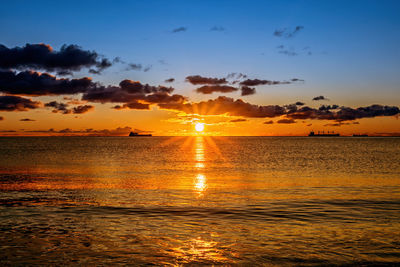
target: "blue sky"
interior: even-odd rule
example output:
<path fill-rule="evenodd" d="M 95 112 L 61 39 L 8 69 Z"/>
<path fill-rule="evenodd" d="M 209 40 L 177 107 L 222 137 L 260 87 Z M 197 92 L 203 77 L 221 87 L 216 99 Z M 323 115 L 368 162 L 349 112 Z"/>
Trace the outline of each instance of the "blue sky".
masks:
<path fill-rule="evenodd" d="M 30 44 L 45 43 L 58 50 L 65 44 L 79 45 L 83 50 L 93 50 L 111 60 L 117 57 L 126 63 L 116 63 L 98 75 L 88 73 L 88 68 L 75 73 L 70 78 L 92 77 L 94 81 L 107 85 L 118 85 L 121 80 L 128 79 L 156 85 L 167 85 L 175 88 L 175 93 L 185 96 L 191 101 L 202 101 L 224 95 L 258 105 L 286 105 L 300 100 L 311 106 L 318 107 L 321 103 L 310 100 L 316 96 L 323 95 L 331 100 L 326 103 L 355 107 L 377 104 L 398 106 L 400 101 L 400 1 L 216 1 L 6 1 L 0 2 L 0 43 L 10 48 Z M 241 96 L 240 92 L 205 95 L 195 92 L 196 86 L 184 81 L 186 76 L 193 75 L 222 78 L 233 72 L 246 74 L 250 79 L 263 79 L 281 81 L 297 78 L 305 81 L 288 84 L 257 86 L 257 94 Z M 127 69 L 128 64 L 141 64 L 142 70 Z M 163 80 L 174 77 L 176 81 L 168 85 Z M 283 31 L 282 37 L 274 35 L 275 31 Z M 290 37 L 284 37 L 295 31 L 298 26 L 298 31 Z M 144 111 L 131 110 L 133 114 Z M 173 32 L 181 27 L 185 30 Z"/>
<path fill-rule="evenodd" d="M 154 84 L 162 83 L 165 78 L 173 77 L 178 80 L 174 85 L 178 90 L 190 92 L 190 86 L 183 82 L 185 76 L 197 74 L 221 78 L 231 72 L 242 72 L 254 78 L 281 80 L 295 77 L 306 80 L 304 84 L 283 86 L 258 90 L 266 93 L 252 96 L 253 100 L 270 98 L 279 102 L 280 96 L 294 95 L 297 99 L 303 95 L 307 98 L 315 94 L 323 94 L 352 102 L 360 98 L 370 98 L 359 93 L 373 94 L 377 99 L 395 104 L 400 99 L 392 96 L 398 92 L 400 61 L 400 22 L 398 1 L 70 1 L 63 3 L 48 1 L 11 1 L 1 3 L 0 16 L 0 29 L 1 43 L 10 47 L 23 45 L 27 43 L 45 43 L 57 48 L 64 44 L 77 44 L 86 49 L 91 49 L 110 58 L 119 57 L 125 61 L 152 67 L 150 71 L 124 71 L 124 66 L 116 66 L 93 78 L 106 84 L 118 83 L 122 79 L 128 78 Z M 276 29 L 293 28 L 300 25 L 305 28 L 292 38 L 279 38 L 272 35 Z M 300 55 L 290 56 L 278 53 L 279 44 Z M 171 33 L 172 29 L 186 27 L 186 31 Z M 213 26 L 222 27 L 224 31 L 209 31 Z M 196 99 L 204 97 L 193 94 Z M 349 96 L 350 92 L 358 96 Z M 313 55 L 307 55 L 309 50 Z"/>

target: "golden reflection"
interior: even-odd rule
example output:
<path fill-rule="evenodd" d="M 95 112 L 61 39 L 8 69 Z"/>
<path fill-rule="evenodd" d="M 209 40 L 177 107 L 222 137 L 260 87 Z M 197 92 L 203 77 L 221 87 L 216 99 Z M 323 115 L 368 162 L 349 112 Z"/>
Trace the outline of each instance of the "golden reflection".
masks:
<path fill-rule="evenodd" d="M 203 173 L 199 173 L 205 169 L 205 155 L 204 142 L 204 138 L 200 136 L 197 136 L 194 145 L 194 166 L 198 173 L 194 181 L 194 189 L 198 194 L 198 196 L 203 196 L 203 194 L 207 188 L 206 177 Z"/>
<path fill-rule="evenodd" d="M 195 188 L 197 192 L 201 194 L 202 192 L 206 190 L 207 187 L 206 180 L 205 176 L 202 174 L 198 174 L 196 178 L 195 184 Z"/>

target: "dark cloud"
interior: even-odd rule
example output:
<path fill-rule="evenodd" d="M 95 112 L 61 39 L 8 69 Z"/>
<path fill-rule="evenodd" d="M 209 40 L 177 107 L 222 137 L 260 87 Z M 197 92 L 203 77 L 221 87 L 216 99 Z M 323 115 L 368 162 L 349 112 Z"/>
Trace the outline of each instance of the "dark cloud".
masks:
<path fill-rule="evenodd" d="M 261 106 L 248 103 L 240 99 L 235 100 L 232 98 L 221 96 L 216 99 L 194 103 L 185 103 L 184 101 L 172 103 L 162 103 L 158 104 L 159 108 L 172 110 L 181 111 L 187 114 L 210 115 L 221 115 L 225 114 L 231 116 L 238 116 L 252 118 L 272 118 L 285 115 L 287 121 L 281 121 L 280 123 L 287 123 L 291 121 L 311 119 L 320 120 L 332 120 L 338 122 L 349 121 L 364 118 L 370 118 L 382 116 L 395 116 L 400 114 L 399 108 L 395 106 L 372 105 L 367 107 L 352 108 L 346 107 L 341 107 L 337 109 L 322 110 L 305 106 L 299 108 L 294 104 L 282 106 L 274 105 Z"/>
<path fill-rule="evenodd" d="M 142 70 L 145 72 L 148 72 L 150 69 L 151 71 L 152 65 L 150 65 L 146 67 Z"/>
<path fill-rule="evenodd" d="M 333 104 L 335 105 L 321 105 L 319 108 L 319 110 L 324 111 L 326 111 L 334 109 L 338 109 L 339 107 L 340 106 Z"/>
<path fill-rule="evenodd" d="M 278 29 L 274 31 L 273 35 L 277 37 L 291 38 L 298 34 L 300 31 L 304 29 L 304 27 L 302 26 L 297 26 L 293 29 L 289 28 Z"/>
<path fill-rule="evenodd" d="M 162 92 L 170 93 L 175 89 L 171 87 L 159 86 L 151 86 L 147 84 L 141 84 L 141 83 L 137 81 L 127 80 L 122 80 L 119 85 L 122 91 L 127 91 L 125 92 L 136 94 L 134 93 L 144 94 Z"/>
<path fill-rule="evenodd" d="M 57 71 L 57 75 L 62 76 L 72 76 L 73 74 L 73 72 L 64 70 L 60 71 Z"/>
<path fill-rule="evenodd" d="M 4 117 L 0 116 L 0 121 L 3 121 L 4 119 Z"/>
<path fill-rule="evenodd" d="M 128 108 L 137 109 L 149 109 L 149 104 L 154 104 L 183 103 L 186 99 L 184 96 L 176 94 L 171 94 L 174 89 L 175 88 L 162 86 L 151 86 L 147 84 L 141 84 L 140 82 L 128 80 L 124 80 L 120 82 L 119 86 L 99 86 L 90 90 L 83 94 L 82 99 L 90 102 L 107 103 L 123 103 L 123 105 L 118 105 L 113 107 L 115 110 Z"/>
<path fill-rule="evenodd" d="M 330 120 L 334 120 L 338 122 L 344 121 L 348 121 L 365 118 L 370 118 L 384 116 L 394 116 L 400 113 L 399 107 L 393 106 L 371 105 L 371 106 L 355 108 L 345 107 L 341 107 L 333 110 L 324 108 L 322 109 L 316 109 L 305 106 L 295 111 L 289 111 L 286 116 L 293 119 L 307 119 Z"/>
<path fill-rule="evenodd" d="M 209 115 L 219 115 L 226 114 L 232 116 L 252 117 L 254 118 L 273 117 L 280 116 L 285 114 L 285 108 L 278 106 L 279 105 L 260 106 L 247 103 L 240 99 L 236 100 L 223 96 L 221 96 L 213 100 L 203 101 L 196 103 L 175 103 L 161 104 L 157 105 L 161 108 L 182 111 L 188 114 Z"/>
<path fill-rule="evenodd" d="M 115 129 L 108 129 L 96 130 L 91 128 L 80 130 L 75 130 L 68 128 L 67 128 L 60 130 L 55 130 L 52 128 L 48 130 L 33 130 L 25 131 L 23 132 L 30 133 L 39 133 L 55 135 L 69 135 L 96 136 L 126 136 L 132 131 L 140 133 L 149 133 L 152 131 L 146 131 L 126 126 L 127 127 L 119 127 Z"/>
<path fill-rule="evenodd" d="M 82 106 L 73 107 L 72 109 L 72 113 L 75 114 L 83 114 L 93 110 L 94 108 L 94 106 L 90 105 L 80 105 Z"/>
<path fill-rule="evenodd" d="M 300 106 L 302 106 L 306 104 L 300 101 L 297 101 L 295 104 L 295 105 Z"/>
<path fill-rule="evenodd" d="M 242 96 L 251 95 L 256 93 L 256 90 L 257 89 L 246 86 L 242 86 L 241 89 L 241 94 Z"/>
<path fill-rule="evenodd" d="M 52 112 L 54 113 L 71 114 L 83 114 L 88 112 L 94 109 L 94 106 L 90 105 L 82 105 L 75 107 L 71 108 L 67 108 L 70 106 L 68 104 L 60 102 L 55 101 L 51 101 L 51 102 L 45 104 L 45 107 L 49 107 L 53 108 Z"/>
<path fill-rule="evenodd" d="M 33 101 L 30 99 L 17 96 L 11 96 L 5 95 L 7 96 L 0 96 L 0 111 L 26 111 L 30 109 L 34 109 L 38 108 L 42 106 L 42 103 L 39 101 Z"/>
<path fill-rule="evenodd" d="M 186 77 L 186 81 L 189 82 L 194 85 L 205 84 L 213 85 L 226 84 L 227 82 L 228 81 L 224 78 L 213 78 L 203 77 L 199 75 L 191 75 L 193 76 L 188 76 Z"/>
<path fill-rule="evenodd" d="M 57 71 L 66 75 L 73 71 L 78 71 L 84 68 L 90 68 L 95 72 L 100 72 L 106 68 L 110 67 L 112 64 L 109 60 L 100 56 L 94 51 L 82 50 L 78 45 L 63 45 L 59 51 L 55 51 L 50 45 L 42 44 L 27 44 L 22 47 L 7 48 L 6 46 L 0 44 L 0 68 L 7 69 L 17 69 L 21 70 L 33 68 L 34 69 L 40 69 L 48 71 Z"/>
<path fill-rule="evenodd" d="M 282 124 L 289 124 L 296 123 L 296 121 L 292 119 L 280 119 L 282 120 L 278 120 L 277 123 Z"/>
<path fill-rule="evenodd" d="M 122 105 L 117 105 L 111 108 L 118 110 L 125 109 L 130 109 L 145 110 L 149 110 L 150 108 L 150 104 L 148 104 L 137 102 L 132 102 L 124 104 L 121 106 Z"/>
<path fill-rule="evenodd" d="M 360 123 L 358 122 L 337 122 L 335 123 L 330 123 L 323 125 L 326 127 L 339 127 L 345 125 L 357 125 Z"/>
<path fill-rule="evenodd" d="M 271 124 L 275 123 L 271 120 L 267 121 L 262 124 Z"/>
<path fill-rule="evenodd" d="M 170 32 L 175 33 L 187 31 L 187 28 L 185 27 L 179 27 L 174 29 Z"/>
<path fill-rule="evenodd" d="M 32 95 L 36 96 L 43 95 L 50 95 L 73 94 L 86 92 L 90 88 L 96 86 L 89 77 L 77 79 L 57 78 L 54 76 L 46 73 L 42 73 L 31 71 L 25 71 L 17 73 L 10 70 L 6 70 L 4 71 L 0 71 L 0 92 L 18 95 Z"/>
<path fill-rule="evenodd" d="M 247 75 L 240 73 L 232 72 L 234 73 L 229 73 L 226 77 L 226 79 L 240 79 L 244 78 L 243 79 L 247 78 Z"/>
<path fill-rule="evenodd" d="M 238 90 L 239 89 L 231 86 L 223 85 L 206 85 L 196 89 L 196 92 L 206 94 L 211 94 L 215 92 L 226 93 L 228 93 L 233 92 Z"/>
<path fill-rule="evenodd" d="M 165 82 L 167 83 L 171 83 L 175 81 L 175 79 L 173 78 L 168 78 L 170 79 L 166 79 Z"/>
<path fill-rule="evenodd" d="M 58 112 L 65 114 L 70 114 L 71 112 L 72 111 L 68 109 L 68 104 L 63 103 L 55 101 L 50 101 L 52 102 L 45 103 L 45 107 L 49 107 L 53 108 L 53 113 L 60 113 Z"/>
<path fill-rule="evenodd" d="M 221 26 L 214 26 L 210 28 L 210 31 L 214 31 L 221 32 L 225 31 L 225 28 Z"/>
<path fill-rule="evenodd" d="M 240 122 L 244 122 L 248 120 L 246 119 L 232 119 L 234 120 L 230 120 L 229 122 L 234 122 L 232 123 Z"/>
<path fill-rule="evenodd" d="M 321 95 L 321 96 L 314 97 L 312 100 L 314 101 L 325 100 L 330 100 L 325 97 Z"/>
<path fill-rule="evenodd" d="M 292 83 L 288 81 L 275 81 L 269 80 L 251 79 L 247 79 L 241 82 L 240 81 L 240 85 L 249 86 L 269 85 L 287 84 L 288 84 Z"/>
<path fill-rule="evenodd" d="M 128 64 L 127 65 L 126 71 L 127 70 L 136 70 L 138 71 L 142 70 L 143 66 L 140 64 L 130 63 Z"/>
<path fill-rule="evenodd" d="M 28 122 L 32 122 L 35 121 L 35 120 L 27 118 L 23 118 L 25 119 L 20 119 L 20 121 Z"/>

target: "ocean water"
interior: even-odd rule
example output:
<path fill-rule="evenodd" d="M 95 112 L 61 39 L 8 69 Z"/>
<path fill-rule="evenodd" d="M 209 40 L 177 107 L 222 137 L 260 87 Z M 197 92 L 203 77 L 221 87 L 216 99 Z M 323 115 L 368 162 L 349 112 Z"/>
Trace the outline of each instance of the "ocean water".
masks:
<path fill-rule="evenodd" d="M 0 265 L 240 265 L 244 266 L 387 265 L 400 264 L 400 138 L 348 137 L 319 138 L 299 137 L 30 137 L 3 137 L 0 141 Z"/>

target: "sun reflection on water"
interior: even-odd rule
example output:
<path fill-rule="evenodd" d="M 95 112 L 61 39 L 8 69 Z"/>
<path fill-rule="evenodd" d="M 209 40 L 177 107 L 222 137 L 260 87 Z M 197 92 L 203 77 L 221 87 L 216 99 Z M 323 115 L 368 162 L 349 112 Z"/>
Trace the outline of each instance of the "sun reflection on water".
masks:
<path fill-rule="evenodd" d="M 207 183 L 206 177 L 202 172 L 204 171 L 205 167 L 205 155 L 204 142 L 204 138 L 200 136 L 199 136 L 195 138 L 194 151 L 194 166 L 197 172 L 197 174 L 194 180 L 194 189 L 198 194 L 199 197 L 203 196 L 204 193 L 207 188 Z"/>

